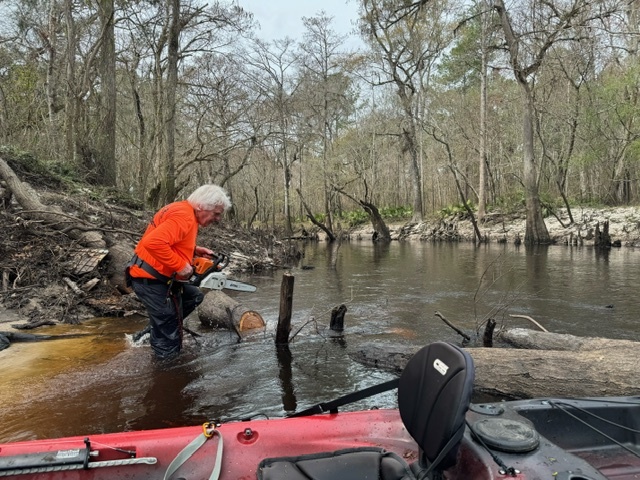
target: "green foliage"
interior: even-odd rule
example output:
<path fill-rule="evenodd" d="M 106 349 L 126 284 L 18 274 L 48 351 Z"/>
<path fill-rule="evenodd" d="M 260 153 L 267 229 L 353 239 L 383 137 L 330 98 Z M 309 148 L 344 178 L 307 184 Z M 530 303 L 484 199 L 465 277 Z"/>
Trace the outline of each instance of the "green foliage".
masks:
<path fill-rule="evenodd" d="M 394 221 L 405 220 L 412 217 L 413 211 L 411 207 L 405 206 L 400 206 L 398 207 L 384 207 L 379 210 L 381 217 L 386 221 Z M 364 210 L 360 209 L 348 212 L 343 212 L 341 218 L 348 222 L 349 227 L 356 227 L 354 226 L 365 224 L 370 221 L 369 215 Z"/>
<path fill-rule="evenodd" d="M 439 70 L 440 74 L 438 80 L 445 85 L 452 84 L 465 88 L 472 84 L 477 84 L 480 70 L 480 36 L 481 34 L 479 21 L 465 23 L 465 27 L 460 30 L 461 34 L 457 36 L 454 45 L 449 52 L 443 55 L 443 59 Z"/>
<path fill-rule="evenodd" d="M 400 206 L 398 207 L 384 207 L 380 209 L 380 216 L 386 221 L 394 221 L 405 220 L 411 218 L 413 211 L 411 207 L 405 206 Z M 369 215 L 362 209 L 356 209 L 358 210 L 347 211 L 343 211 L 339 217 L 339 220 L 347 224 L 350 229 L 359 225 L 367 224 L 370 220 Z M 317 214 L 316 218 L 321 216 L 324 220 L 324 215 Z"/>
<path fill-rule="evenodd" d="M 571 205 L 572 209 L 579 208 L 577 209 L 586 208 L 604 208 L 608 206 L 600 199 L 595 199 L 591 199 L 581 200 L 578 202 L 572 202 Z"/>
<path fill-rule="evenodd" d="M 495 203 L 495 207 L 500 210 L 505 214 L 514 213 L 520 212 L 525 205 L 525 196 L 523 190 L 518 189 L 509 193 L 509 194 L 498 198 Z"/>
<path fill-rule="evenodd" d="M 636 163 L 640 162 L 640 140 L 633 140 L 630 144 L 626 152 L 626 157 L 629 162 Z"/>
<path fill-rule="evenodd" d="M 413 214 L 413 209 L 408 206 L 400 206 L 398 207 L 385 207 L 380 210 L 380 213 L 383 219 L 388 220 L 405 220 L 411 218 Z"/>
<path fill-rule="evenodd" d="M 133 197 L 129 194 L 112 187 L 108 187 L 99 192 L 95 192 L 93 195 L 102 201 L 106 201 L 110 203 L 120 205 L 127 208 L 138 210 L 144 210 L 144 205 L 142 201 Z"/>
<path fill-rule="evenodd" d="M 13 64 L 7 67 L 3 79 L 3 89 L 7 104 L 11 105 L 12 117 L 12 127 L 19 129 L 32 128 L 39 124 L 42 118 L 46 116 L 46 110 L 45 105 L 41 100 L 41 74 L 34 64 L 27 63 L 25 64 Z"/>
<path fill-rule="evenodd" d="M 347 212 L 343 212 L 340 218 L 346 222 L 350 228 L 355 226 L 367 223 L 369 220 L 369 216 L 365 211 L 360 209 L 361 210 L 356 210 Z"/>
<path fill-rule="evenodd" d="M 468 212 L 467 207 L 471 209 L 472 211 L 475 210 L 475 206 L 471 200 L 467 200 L 466 205 L 462 203 L 447 206 L 443 208 L 439 211 L 440 216 L 444 218 L 445 217 L 460 215 L 465 216 Z"/>

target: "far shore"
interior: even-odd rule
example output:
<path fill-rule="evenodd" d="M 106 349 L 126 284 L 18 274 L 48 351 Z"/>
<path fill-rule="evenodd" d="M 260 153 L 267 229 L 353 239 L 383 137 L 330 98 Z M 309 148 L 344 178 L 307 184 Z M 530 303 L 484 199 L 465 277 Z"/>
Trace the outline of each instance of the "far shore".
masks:
<path fill-rule="evenodd" d="M 574 207 L 571 212 L 575 223 L 571 224 L 566 208 L 555 212 L 560 220 L 553 216 L 547 217 L 545 221 L 553 243 L 561 245 L 593 246 L 595 233 L 597 226 L 602 231 L 607 221 L 611 241 L 622 247 L 640 247 L 640 207 Z M 397 223 L 389 224 L 392 240 L 417 240 L 421 241 L 442 240 L 475 241 L 472 222 L 458 217 L 450 217 L 437 221 L 401 224 Z M 520 216 L 506 216 L 489 213 L 479 225 L 480 232 L 492 243 L 516 243 L 525 239 L 525 218 Z M 351 239 L 371 240 L 375 232 L 369 224 L 353 230 L 349 235 Z"/>

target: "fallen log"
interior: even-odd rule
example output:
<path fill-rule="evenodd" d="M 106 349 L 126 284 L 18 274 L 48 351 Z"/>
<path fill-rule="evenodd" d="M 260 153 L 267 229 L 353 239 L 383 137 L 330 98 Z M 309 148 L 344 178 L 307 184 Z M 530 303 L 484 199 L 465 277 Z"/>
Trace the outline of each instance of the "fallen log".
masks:
<path fill-rule="evenodd" d="M 596 338 L 585 338 L 563 335 L 566 340 L 582 346 L 577 350 L 493 348 L 467 348 L 476 366 L 475 392 L 511 399 L 518 399 L 540 397 L 576 397 L 637 395 L 640 382 L 640 371 L 637 367 L 635 357 L 640 346 L 637 342 Z M 419 347 L 408 349 L 402 346 L 382 346 L 374 344 L 362 345 L 351 357 L 362 364 L 398 373 L 402 371 L 408 360 Z M 535 331 L 535 335 L 558 335 Z"/>
<path fill-rule="evenodd" d="M 205 294 L 204 301 L 198 306 L 198 315 L 202 324 L 209 327 L 232 329 L 236 331 L 239 336 L 243 337 L 246 333 L 251 332 L 265 328 L 265 322 L 260 314 L 248 308 L 219 290 L 212 290 Z"/>
<path fill-rule="evenodd" d="M 82 245 L 95 248 L 106 248 L 106 242 L 100 233 L 92 228 L 91 224 L 64 213 L 60 207 L 45 205 L 40 202 L 36 193 L 28 184 L 21 181 L 4 159 L 0 157 L 0 178 L 6 182 L 7 187 L 12 193 L 17 201 L 24 210 L 20 213 L 27 218 L 39 219 L 49 222 L 53 228 L 64 231 L 69 237 L 77 240 Z M 66 219 L 68 223 L 61 223 Z"/>
<path fill-rule="evenodd" d="M 63 334 L 49 335 L 31 334 L 7 331 L 0 331 L 0 350 L 8 348 L 11 343 L 26 342 L 36 342 L 50 340 L 56 340 L 74 338 L 78 338 L 88 336 L 93 336 L 96 334 L 77 333 L 79 334 Z"/>
<path fill-rule="evenodd" d="M 569 351 L 584 351 L 621 348 L 625 349 L 634 348 L 638 348 L 639 343 L 627 340 L 610 339 L 597 337 L 578 337 L 573 335 L 544 332 L 522 328 L 514 328 L 502 331 L 499 335 L 499 338 L 512 347 L 522 349 L 550 350 Z"/>

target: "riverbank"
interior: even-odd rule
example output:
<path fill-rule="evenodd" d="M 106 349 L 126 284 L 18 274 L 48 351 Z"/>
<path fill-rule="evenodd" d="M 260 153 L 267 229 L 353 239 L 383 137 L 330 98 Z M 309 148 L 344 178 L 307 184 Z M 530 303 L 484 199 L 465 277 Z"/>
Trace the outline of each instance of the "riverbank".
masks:
<path fill-rule="evenodd" d="M 6 289 L 0 297 L 0 330 L 13 330 L 12 325 L 30 328 L 41 324 L 74 323 L 95 317 L 128 315 L 139 311 L 140 307 L 131 294 L 116 290 L 108 279 L 108 272 L 101 267 L 85 274 L 76 281 L 82 291 L 76 291 L 69 287 L 68 250 L 60 248 L 52 256 L 49 248 L 51 233 L 41 227 L 37 230 L 17 221 L 3 222 L 7 234 L 4 251 L 10 280 L 12 271 L 26 273 L 13 281 L 20 281 L 24 284 L 13 287 L 5 282 Z M 560 245 L 593 246 L 596 228 L 603 229 L 608 222 L 609 235 L 614 246 L 627 247 L 640 247 L 640 207 L 593 208 L 576 207 L 572 210 L 573 224 L 564 208 L 546 219 L 547 227 L 554 243 Z M 231 254 L 234 266 L 228 270 L 237 274 L 265 269 L 282 269 L 295 265 L 298 242 L 278 240 L 263 233 L 228 225 L 203 232 L 203 241 L 215 249 Z M 439 241 L 474 242 L 474 232 L 472 224 L 466 216 L 456 216 L 416 223 L 392 223 L 388 224 L 393 241 Z M 523 215 L 489 213 L 479 225 L 481 233 L 491 243 L 516 243 L 524 239 L 525 219 Z M 133 231 L 144 229 L 144 217 L 138 212 L 121 209 L 118 227 L 126 225 Z M 375 231 L 368 224 L 350 231 L 347 236 L 351 240 L 372 241 Z M 109 254 L 106 259 L 114 270 L 120 270 L 124 261 L 114 261 Z M 106 214 L 104 210 L 95 207 L 94 214 Z M 118 218 L 111 209 L 110 222 Z M 1 218 L 12 219 L 8 211 Z M 123 242 L 123 237 L 120 233 L 116 241 Z M 40 265 L 39 274 L 33 268 Z M 33 274 L 30 282 L 27 273 Z"/>
<path fill-rule="evenodd" d="M 596 229 L 602 231 L 607 221 L 610 237 L 614 246 L 629 247 L 640 247 L 640 207 L 610 207 L 606 208 L 576 207 L 572 208 L 573 224 L 566 209 L 559 209 L 554 216 L 547 217 L 545 221 L 553 243 L 560 245 L 593 246 Z M 475 241 L 474 230 L 471 222 L 467 217 L 451 216 L 443 219 L 412 223 L 389 223 L 392 239 L 400 241 Z M 525 235 L 525 218 L 521 215 L 504 215 L 490 212 L 478 226 L 481 233 L 491 243 L 516 243 L 523 240 Z M 350 239 L 371 240 L 375 232 L 370 224 L 353 230 L 349 235 Z"/>

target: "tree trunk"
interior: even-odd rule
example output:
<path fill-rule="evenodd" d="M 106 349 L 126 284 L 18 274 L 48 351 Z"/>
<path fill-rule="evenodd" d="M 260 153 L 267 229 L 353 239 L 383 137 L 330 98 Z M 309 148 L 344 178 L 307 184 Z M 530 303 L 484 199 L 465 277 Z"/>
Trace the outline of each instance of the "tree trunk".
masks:
<path fill-rule="evenodd" d="M 375 233 L 374 234 L 373 240 L 379 242 L 391 242 L 391 236 L 390 231 L 378 209 L 375 204 L 362 200 L 358 200 L 353 196 L 341 189 L 334 187 L 335 190 L 360 205 L 368 215 Z"/>
<path fill-rule="evenodd" d="M 343 304 L 333 308 L 331 314 L 330 325 L 330 329 L 334 331 L 342 332 L 344 329 L 344 318 L 347 311 L 347 307 Z"/>
<path fill-rule="evenodd" d="M 59 5 L 57 1 L 51 1 L 49 8 L 48 36 L 49 40 L 47 47 L 47 55 L 48 53 L 46 79 L 45 83 L 47 103 L 48 120 L 51 127 L 54 125 L 58 90 L 58 80 L 55 74 L 57 58 L 58 36 L 56 33 L 59 27 Z M 0 126 L 6 131 L 8 125 L 4 122 L 0 122 Z"/>
<path fill-rule="evenodd" d="M 292 306 L 295 277 L 288 272 L 283 275 L 281 287 L 279 312 L 276 336 L 276 345 L 281 345 L 288 344 L 289 340 L 289 336 L 291 329 Z"/>
<path fill-rule="evenodd" d="M 549 234 L 543 217 L 539 194 L 537 171 L 535 160 L 534 143 L 534 130 L 533 125 L 535 112 L 532 102 L 532 94 L 527 85 L 521 83 L 524 100 L 523 127 L 524 164 L 523 175 L 523 180 L 525 193 L 526 213 L 525 245 L 543 244 L 547 244 L 551 243 Z"/>
<path fill-rule="evenodd" d="M 380 242 L 391 242 L 391 235 L 389 229 L 384 220 L 379 212 L 378 208 L 374 204 L 360 200 L 360 204 L 367 213 L 372 223 L 372 225 L 376 233 L 375 241 Z"/>
<path fill-rule="evenodd" d="M 479 222 L 485 218 L 487 198 L 486 193 L 486 187 L 487 183 L 486 179 L 487 161 L 487 78 L 487 60 L 488 54 L 487 41 L 487 32 L 488 14 L 485 12 L 488 10 L 486 0 L 483 0 L 482 4 L 481 25 L 481 59 L 480 82 L 480 111 L 479 152 L 478 191 L 478 202 L 477 215 Z"/>
<path fill-rule="evenodd" d="M 334 242 L 336 239 L 336 237 L 332 230 L 330 230 L 323 224 L 317 221 L 314 216 L 313 213 L 306 203 L 299 188 L 297 188 L 296 191 L 298 194 L 307 213 L 308 219 L 315 225 L 326 233 L 328 242 Z"/>
<path fill-rule="evenodd" d="M 66 82 L 65 101 L 65 150 L 67 161 L 72 162 L 76 159 L 75 151 L 76 126 L 77 112 L 76 75 L 76 41 L 77 43 L 75 21 L 73 17 L 73 2 L 70 0 L 64 0 L 64 15 L 67 40 L 66 49 L 66 60 L 67 58 L 65 77 Z"/>
<path fill-rule="evenodd" d="M 178 74 L 179 40 L 181 28 L 180 23 L 180 0 L 167 0 L 167 13 L 170 19 L 169 35 L 168 40 L 167 71 L 167 81 L 165 87 L 166 103 L 165 108 L 166 116 L 164 120 L 164 124 L 166 144 L 166 148 L 162 178 L 163 194 L 160 198 L 164 198 L 164 203 L 168 203 L 174 201 L 176 194 L 175 161 L 175 146 L 176 114 Z"/>
<path fill-rule="evenodd" d="M 291 236 L 293 231 L 291 219 L 291 210 L 290 206 L 291 202 L 290 196 L 291 182 L 291 168 L 288 162 L 288 159 L 285 158 L 283 162 L 284 186 L 284 210 L 285 232 L 286 236 Z"/>
<path fill-rule="evenodd" d="M 586 338 L 517 329 L 504 335 L 517 345 L 535 347 L 535 350 L 516 348 L 467 348 L 476 366 L 475 391 L 512 399 L 550 397 L 622 396 L 637 394 L 640 374 L 635 357 L 640 346 L 637 342 L 596 338 Z M 404 346 L 381 346 L 377 344 L 366 344 L 353 354 L 354 359 L 362 364 L 400 373 L 409 359 L 420 347 L 408 349 Z"/>
<path fill-rule="evenodd" d="M 210 327 L 234 329 L 241 338 L 248 333 L 265 328 L 265 323 L 260 314 L 248 308 L 219 290 L 213 290 L 206 294 L 203 302 L 198 308 L 198 315 L 202 324 Z"/>
<path fill-rule="evenodd" d="M 602 231 L 600 229 L 600 225 L 599 221 L 596 225 L 594 247 L 598 249 L 607 249 L 611 248 L 612 244 L 611 239 L 609 232 L 609 222 L 605 221 L 603 224 Z"/>
<path fill-rule="evenodd" d="M 98 5 L 101 27 L 103 32 L 100 50 L 99 69 L 101 81 L 101 90 L 99 98 L 98 123 L 100 127 L 96 135 L 96 182 L 104 186 L 116 186 L 116 161 L 115 157 L 116 135 L 116 66 L 114 20 L 114 0 L 99 0 Z"/>
<path fill-rule="evenodd" d="M 517 36 L 514 31 L 506 8 L 502 0 L 496 0 L 493 5 L 499 15 L 509 53 L 514 76 L 520 87 L 523 101 L 523 184 L 527 214 L 526 219 L 525 244 L 529 245 L 550 243 L 550 237 L 543 217 L 539 195 L 538 178 L 535 160 L 534 135 L 535 114 L 533 84 L 532 76 L 537 71 L 548 48 L 538 52 L 537 62 L 525 68 L 522 63 L 521 47 L 522 35 Z"/>

